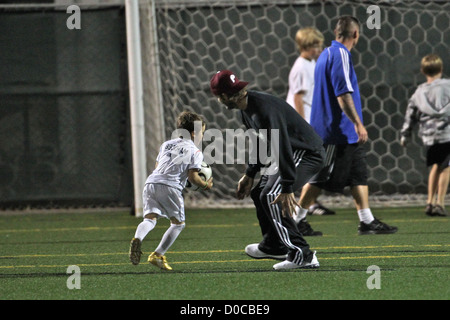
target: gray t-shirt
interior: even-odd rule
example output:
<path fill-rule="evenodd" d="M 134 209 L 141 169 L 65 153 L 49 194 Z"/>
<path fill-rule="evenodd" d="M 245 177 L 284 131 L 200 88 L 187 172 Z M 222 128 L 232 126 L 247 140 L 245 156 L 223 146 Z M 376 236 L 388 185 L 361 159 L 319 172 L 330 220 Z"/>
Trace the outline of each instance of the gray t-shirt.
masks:
<path fill-rule="evenodd" d="M 405 119 L 401 132 L 402 136 L 409 138 L 415 124 L 419 122 L 419 134 L 425 146 L 450 142 L 450 79 L 437 79 L 432 82 L 420 84 L 410 99 L 408 105 L 406 112 Z"/>

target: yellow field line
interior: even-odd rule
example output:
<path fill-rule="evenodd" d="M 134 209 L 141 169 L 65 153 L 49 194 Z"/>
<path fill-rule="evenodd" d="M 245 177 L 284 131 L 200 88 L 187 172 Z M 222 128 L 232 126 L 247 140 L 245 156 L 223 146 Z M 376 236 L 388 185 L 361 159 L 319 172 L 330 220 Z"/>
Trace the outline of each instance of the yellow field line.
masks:
<path fill-rule="evenodd" d="M 324 258 L 320 257 L 319 260 L 333 260 L 341 260 L 364 259 L 380 259 L 387 258 L 385 259 L 402 258 L 413 258 L 436 257 L 449 257 L 450 253 L 448 254 L 438 254 L 416 255 L 412 255 L 390 256 L 376 256 L 354 257 L 332 257 Z M 217 263 L 236 262 L 240 262 L 263 261 L 276 261 L 271 259 L 245 259 L 243 260 L 233 260 L 211 261 L 190 261 L 174 262 L 170 262 L 170 264 L 188 264 L 209 263 Z"/>
<path fill-rule="evenodd" d="M 98 256 L 121 255 L 128 255 L 128 252 L 112 252 L 110 253 L 85 253 L 63 254 L 36 254 L 20 255 L 16 255 L 0 256 L 0 259 L 11 258 L 39 258 L 46 257 L 44 258 L 51 257 L 68 257 L 72 256 L 76 257 L 87 256 Z M 239 252 L 243 252 L 243 250 L 210 250 L 206 251 L 173 251 L 169 253 L 174 254 L 179 254 L 184 253 L 182 254 L 197 253 L 216 253 Z"/>
<path fill-rule="evenodd" d="M 124 255 L 128 255 L 128 252 L 113 252 L 109 253 L 84 253 L 62 254 L 34 254 L 12 255 L 0 256 L 0 259 L 15 258 L 34 258 L 69 257 L 98 256 Z M 374 246 L 344 246 L 322 247 L 314 247 L 313 250 L 322 250 L 345 249 L 367 249 L 402 248 L 425 247 L 449 247 L 450 244 L 428 244 L 424 245 L 396 245 Z M 221 253 L 228 253 L 243 252 L 243 250 L 205 250 L 201 251 L 171 251 L 170 254 L 198 254 Z"/>
<path fill-rule="evenodd" d="M 95 231 L 118 230 L 131 230 L 135 229 L 137 225 L 135 226 L 120 226 L 110 227 L 94 226 L 84 227 L 62 228 L 51 228 L 15 229 L 6 229 L 0 230 L 0 234 L 3 233 L 36 232 L 54 232 L 77 231 Z M 258 226 L 258 223 L 244 224 L 189 224 L 189 221 L 186 225 L 190 228 L 232 228 L 241 227 Z M 431 218 L 429 219 L 396 219 L 390 220 L 391 223 L 402 222 L 421 222 L 419 223 L 428 222 L 434 222 L 445 223 L 449 221 L 448 219 L 435 219 Z M 346 223 L 357 223 L 357 219 L 355 220 L 324 221 L 314 221 L 314 225 L 327 224 L 331 223 L 335 224 Z M 160 225 L 155 228 L 167 228 L 167 225 Z"/>
<path fill-rule="evenodd" d="M 332 257 L 324 258 L 320 257 L 319 260 L 341 260 L 364 259 L 380 259 L 387 258 L 385 259 L 402 258 L 413 258 L 436 257 L 449 257 L 450 253 L 448 254 L 437 254 L 415 255 L 411 255 L 389 256 L 376 256 L 354 257 Z M 170 262 L 170 264 L 184 264 L 211 263 L 215 263 L 238 262 L 262 261 L 275 261 L 271 259 L 245 259 L 243 260 L 233 260 L 211 261 L 190 261 L 174 262 Z"/>
<path fill-rule="evenodd" d="M 427 254 L 423 255 L 409 255 L 387 256 L 375 256 L 353 257 L 330 257 L 320 258 L 320 260 L 350 260 L 373 259 L 388 259 L 411 258 L 416 258 L 439 257 L 449 257 L 450 254 Z M 275 261 L 268 259 L 244 259 L 240 260 L 224 260 L 202 261 L 187 261 L 171 262 L 171 264 L 190 264 L 223 263 L 255 262 L 260 261 Z M 16 265 L 14 266 L 0 266 L 0 269 L 30 268 L 65 268 L 69 265 Z M 101 264 L 77 264 L 77 266 L 82 267 L 93 267 L 116 266 L 121 266 L 130 265 L 130 263 L 103 263 Z"/>
<path fill-rule="evenodd" d="M 0 233 L 9 233 L 32 232 L 56 232 L 79 231 L 94 231 L 117 230 L 135 230 L 137 226 L 127 226 L 105 227 L 86 227 L 64 228 L 55 228 L 43 229 L 39 228 L 29 229 L 8 229 L 0 230 Z M 198 225 L 190 224 L 188 228 L 224 228 L 241 227 L 258 226 L 257 222 L 252 224 L 233 224 L 211 225 Z M 155 228 L 161 229 L 162 228 L 166 229 L 169 226 L 164 225 L 162 226 L 156 226 Z"/>

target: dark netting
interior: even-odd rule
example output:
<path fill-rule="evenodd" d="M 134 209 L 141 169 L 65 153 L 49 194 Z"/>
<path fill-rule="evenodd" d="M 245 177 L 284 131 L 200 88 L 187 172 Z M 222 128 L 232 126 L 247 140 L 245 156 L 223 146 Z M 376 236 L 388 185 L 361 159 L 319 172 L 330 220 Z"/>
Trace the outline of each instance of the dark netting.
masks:
<path fill-rule="evenodd" d="M 83 10 L 81 14 L 81 30 L 69 30 L 65 24 L 69 14 L 51 9 L 0 11 L 0 140 L 0 209 L 112 206 L 130 206 L 133 197 L 127 85 L 125 20 L 123 8 L 110 8 L 102 10 Z"/>
<path fill-rule="evenodd" d="M 207 127 L 223 131 L 228 128 L 235 129 L 242 126 L 238 115 L 224 110 L 211 94 L 209 88 L 209 80 L 217 70 L 226 69 L 233 70 L 239 78 L 250 82 L 249 88 L 269 92 L 285 99 L 288 89 L 288 77 L 290 69 L 298 55 L 294 39 L 296 31 L 301 27 L 314 26 L 324 33 L 326 47 L 334 38 L 333 30 L 340 15 L 355 15 L 361 22 L 361 37 L 352 55 L 360 87 L 364 120 L 370 139 L 366 145 L 369 169 L 369 186 L 372 195 L 388 195 L 427 194 L 427 173 L 423 146 L 416 134 L 409 148 L 401 148 L 399 136 L 408 100 L 419 84 L 426 80 L 420 73 L 420 62 L 423 55 L 435 53 L 448 61 L 450 34 L 449 18 L 450 1 L 303 1 L 299 0 L 285 1 L 244 0 L 216 1 L 184 0 L 174 1 L 156 0 L 154 16 L 148 14 L 147 29 L 156 29 L 159 56 L 156 62 L 150 59 L 149 64 L 158 63 L 161 70 L 161 92 L 165 121 L 165 133 L 168 138 L 174 128 L 176 115 L 186 108 L 202 114 L 206 118 Z M 237 181 L 244 171 L 243 165 L 214 163 L 212 169 L 216 178 L 212 192 L 192 194 L 194 200 L 215 203 L 219 199 L 233 200 Z M 367 10 L 371 4 L 379 5 L 381 16 L 381 29 L 371 29 L 365 24 L 370 15 Z M 444 62 L 444 78 L 450 74 L 450 64 Z M 154 150 L 147 159 L 154 159 L 156 155 Z M 146 0 L 148 7 L 152 1 Z"/>

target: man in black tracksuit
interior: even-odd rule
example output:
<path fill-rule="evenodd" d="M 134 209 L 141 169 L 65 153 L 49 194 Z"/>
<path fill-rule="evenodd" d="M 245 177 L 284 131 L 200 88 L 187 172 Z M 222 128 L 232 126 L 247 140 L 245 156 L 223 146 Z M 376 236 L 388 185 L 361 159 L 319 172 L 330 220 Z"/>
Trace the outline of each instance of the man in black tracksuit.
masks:
<path fill-rule="evenodd" d="M 278 130 L 279 141 L 270 141 L 278 145 L 278 152 L 275 156 L 277 169 L 262 175 L 256 187 L 252 189 L 254 178 L 263 166 L 260 161 L 248 165 L 245 175 L 239 181 L 237 193 L 238 199 L 242 199 L 250 194 L 256 206 L 257 215 L 263 236 L 263 240 L 258 244 L 247 245 L 246 253 L 255 258 L 266 258 L 283 259 L 284 261 L 274 265 L 274 269 L 315 268 L 320 266 L 315 254 L 310 249 L 308 244 L 302 236 L 292 218 L 297 203 L 293 192 L 300 189 L 323 167 L 325 154 L 322 141 L 309 124 L 289 105 L 283 100 L 265 93 L 246 90 L 248 83 L 239 80 L 231 71 L 223 70 L 215 74 L 211 80 L 210 85 L 212 93 L 217 96 L 220 102 L 226 105 L 228 109 L 240 109 L 244 125 L 249 129 L 261 130 L 266 129 L 270 135 L 271 130 Z"/>

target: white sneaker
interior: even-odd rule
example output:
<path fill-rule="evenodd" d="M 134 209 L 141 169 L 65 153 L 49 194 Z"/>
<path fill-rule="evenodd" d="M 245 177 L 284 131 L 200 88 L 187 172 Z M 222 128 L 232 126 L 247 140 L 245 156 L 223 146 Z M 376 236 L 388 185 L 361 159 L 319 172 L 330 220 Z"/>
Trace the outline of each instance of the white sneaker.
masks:
<path fill-rule="evenodd" d="M 302 268 L 306 269 L 309 268 L 319 268 L 320 265 L 316 256 L 316 251 L 314 251 L 312 261 L 310 262 L 304 262 L 300 265 L 287 260 L 281 262 L 274 265 L 273 264 L 273 269 L 276 270 L 284 270 Z"/>
<path fill-rule="evenodd" d="M 281 260 L 286 259 L 287 255 L 288 254 L 280 255 L 274 255 L 266 253 L 262 251 L 258 248 L 259 243 L 254 243 L 256 244 L 251 244 L 246 246 L 245 251 L 246 254 L 251 257 L 257 259 L 272 259 Z"/>

